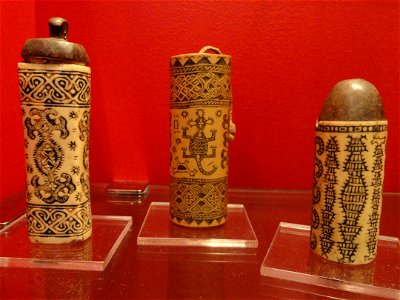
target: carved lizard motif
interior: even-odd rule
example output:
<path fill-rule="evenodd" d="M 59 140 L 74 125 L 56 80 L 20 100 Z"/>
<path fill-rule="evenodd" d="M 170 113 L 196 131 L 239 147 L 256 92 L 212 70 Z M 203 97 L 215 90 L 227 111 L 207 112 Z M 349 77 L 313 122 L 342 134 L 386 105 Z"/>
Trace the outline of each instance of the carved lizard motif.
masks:
<path fill-rule="evenodd" d="M 205 126 L 214 124 L 214 120 L 211 118 L 204 118 L 204 109 L 198 109 L 196 112 L 197 118 L 193 121 L 191 118 L 188 122 L 189 127 L 197 127 L 197 132 L 192 136 L 187 134 L 188 127 L 182 127 L 183 133 L 182 138 L 190 139 L 189 147 L 190 155 L 187 154 L 187 148 L 183 147 L 183 158 L 193 158 L 195 159 L 200 172 L 205 175 L 211 175 L 216 171 L 217 167 L 213 165 L 211 170 L 205 170 L 202 166 L 202 161 L 206 158 L 216 158 L 216 146 L 211 146 L 212 153 L 208 155 L 208 142 L 215 141 L 216 135 L 216 129 L 210 130 L 211 134 L 211 137 L 207 137 L 204 132 Z"/>

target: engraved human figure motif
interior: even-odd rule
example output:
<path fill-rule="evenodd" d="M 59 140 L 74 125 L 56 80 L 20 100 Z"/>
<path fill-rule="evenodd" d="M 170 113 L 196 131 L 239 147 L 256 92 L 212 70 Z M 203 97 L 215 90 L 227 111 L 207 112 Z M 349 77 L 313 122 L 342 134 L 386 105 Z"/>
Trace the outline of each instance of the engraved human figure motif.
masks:
<path fill-rule="evenodd" d="M 210 130 L 211 134 L 211 137 L 207 137 L 204 132 L 206 125 L 213 125 L 215 121 L 211 118 L 204 118 L 204 109 L 198 109 L 196 112 L 197 117 L 194 121 L 189 119 L 188 124 L 191 127 L 195 126 L 197 129 L 196 133 L 192 136 L 187 134 L 188 127 L 182 127 L 183 132 L 182 137 L 186 139 L 190 139 L 189 148 L 190 154 L 187 154 L 187 150 L 184 146 L 182 149 L 184 158 L 191 158 L 195 159 L 200 172 L 205 175 L 211 175 L 216 171 L 217 167 L 213 165 L 211 170 L 205 170 L 202 165 L 202 161 L 207 158 L 216 158 L 216 146 L 211 146 L 212 153 L 207 153 L 209 147 L 208 143 L 215 140 L 217 130 L 215 129 Z"/>

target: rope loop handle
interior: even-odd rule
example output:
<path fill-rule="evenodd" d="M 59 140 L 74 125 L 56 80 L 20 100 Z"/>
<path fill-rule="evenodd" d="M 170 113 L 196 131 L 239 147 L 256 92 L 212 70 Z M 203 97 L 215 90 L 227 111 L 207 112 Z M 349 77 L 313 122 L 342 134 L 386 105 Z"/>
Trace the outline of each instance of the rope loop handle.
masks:
<path fill-rule="evenodd" d="M 211 46 L 206 46 L 202 48 L 199 52 L 200 53 L 206 53 L 208 51 L 212 51 L 216 54 L 222 54 L 220 50 L 218 48 Z"/>

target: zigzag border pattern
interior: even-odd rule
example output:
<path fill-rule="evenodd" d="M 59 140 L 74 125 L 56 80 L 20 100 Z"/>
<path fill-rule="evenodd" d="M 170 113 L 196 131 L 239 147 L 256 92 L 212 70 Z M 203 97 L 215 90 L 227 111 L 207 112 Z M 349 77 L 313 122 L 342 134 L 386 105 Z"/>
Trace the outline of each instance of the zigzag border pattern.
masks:
<path fill-rule="evenodd" d="M 231 57 L 227 55 L 211 55 L 203 53 L 196 53 L 192 54 L 176 56 L 171 57 L 170 62 L 170 68 L 176 68 L 195 65 L 208 65 L 231 66 Z"/>

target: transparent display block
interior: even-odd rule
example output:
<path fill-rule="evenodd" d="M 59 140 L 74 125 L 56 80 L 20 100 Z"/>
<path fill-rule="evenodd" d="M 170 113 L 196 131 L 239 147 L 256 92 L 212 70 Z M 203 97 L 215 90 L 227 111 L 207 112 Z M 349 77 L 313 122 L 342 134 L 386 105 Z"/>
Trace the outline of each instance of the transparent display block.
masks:
<path fill-rule="evenodd" d="M 278 228 L 260 269 L 261 275 L 300 283 L 367 295 L 375 296 L 393 299 L 400 299 L 400 292 L 399 239 L 395 237 L 380 236 L 378 243 L 378 254 L 375 260 L 371 263 L 363 265 L 347 265 L 329 261 L 324 259 L 310 251 L 309 243 L 310 227 L 303 225 L 281 222 Z"/>
<path fill-rule="evenodd" d="M 208 228 L 190 228 L 177 225 L 172 223 L 169 216 L 169 203 L 165 202 L 152 202 L 143 223 L 137 239 L 137 244 L 143 246 L 184 246 L 207 247 L 234 248 L 258 248 L 258 241 L 244 206 L 240 204 L 228 204 L 228 219 L 226 223 L 220 226 Z"/>
<path fill-rule="evenodd" d="M 112 216 L 94 215 L 92 219 L 92 235 L 87 241 L 65 244 L 39 244 L 30 242 L 28 236 L 26 225 L 25 214 L 0 231 L 0 267 L 39 268 L 102 271 L 105 269 L 117 250 L 132 224 L 132 217 L 122 216 Z"/>

